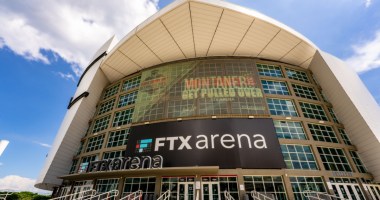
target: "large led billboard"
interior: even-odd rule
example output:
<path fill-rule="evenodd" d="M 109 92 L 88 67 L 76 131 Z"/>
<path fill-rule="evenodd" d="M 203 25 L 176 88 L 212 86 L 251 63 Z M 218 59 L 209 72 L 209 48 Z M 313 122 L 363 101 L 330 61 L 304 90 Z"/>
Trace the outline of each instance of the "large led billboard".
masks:
<path fill-rule="evenodd" d="M 268 114 L 262 92 L 257 70 L 253 61 L 248 59 L 236 60 L 219 60 L 199 60 L 175 63 L 157 67 L 142 72 L 140 87 L 135 106 L 133 118 L 133 122 L 150 121 L 171 118 L 212 115 L 225 115 L 229 116 L 236 115 L 264 115 Z"/>

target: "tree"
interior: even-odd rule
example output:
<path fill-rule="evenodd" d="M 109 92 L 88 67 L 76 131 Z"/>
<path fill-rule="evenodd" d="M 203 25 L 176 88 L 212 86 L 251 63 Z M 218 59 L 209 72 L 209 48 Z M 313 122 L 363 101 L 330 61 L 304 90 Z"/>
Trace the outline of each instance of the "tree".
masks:
<path fill-rule="evenodd" d="M 6 198 L 8 200 L 47 200 L 51 198 L 52 197 L 45 195 L 41 195 L 36 193 L 25 191 L 21 191 L 23 192 L 15 192 L 11 194 L 11 195 Z"/>

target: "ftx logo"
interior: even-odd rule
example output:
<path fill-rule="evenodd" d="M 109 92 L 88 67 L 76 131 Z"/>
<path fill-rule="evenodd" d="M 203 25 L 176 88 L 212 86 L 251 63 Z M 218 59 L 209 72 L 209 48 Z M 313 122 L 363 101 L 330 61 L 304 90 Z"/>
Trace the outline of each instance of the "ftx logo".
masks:
<path fill-rule="evenodd" d="M 142 140 L 138 140 L 136 146 L 136 153 L 150 152 L 152 148 L 152 145 L 153 139 L 144 139 Z"/>

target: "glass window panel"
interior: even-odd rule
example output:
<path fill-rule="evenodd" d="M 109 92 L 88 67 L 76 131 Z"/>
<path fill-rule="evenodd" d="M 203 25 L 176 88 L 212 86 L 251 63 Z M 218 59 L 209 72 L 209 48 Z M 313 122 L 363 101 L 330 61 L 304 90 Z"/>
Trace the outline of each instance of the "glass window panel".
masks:
<path fill-rule="evenodd" d="M 277 200 L 286 200 L 287 196 L 284 188 L 284 184 L 281 176 L 264 176 L 266 177 L 260 176 L 244 176 L 244 182 L 245 188 L 247 192 L 251 192 L 253 190 L 260 192 L 271 194 L 275 196 Z"/>
<path fill-rule="evenodd" d="M 325 147 L 317 147 L 318 151 L 320 155 L 324 166 L 325 166 L 326 170 L 335 171 L 345 171 L 352 172 L 352 170 L 349 165 L 345 155 L 342 149 L 338 149 Z M 341 168 L 343 167 L 338 167 L 341 166 L 341 165 L 346 167 Z"/>
<path fill-rule="evenodd" d="M 78 159 L 74 159 L 76 160 L 73 160 L 72 165 L 70 169 L 69 174 L 71 174 L 75 173 L 77 167 L 78 161 Z"/>
<path fill-rule="evenodd" d="M 350 154 L 357 168 L 360 173 L 366 173 L 368 172 L 366 168 L 360 158 L 357 152 L 355 151 L 350 151 Z"/>
<path fill-rule="evenodd" d="M 308 83 L 310 82 L 306 72 L 304 72 L 300 71 L 287 68 L 285 68 L 288 78 L 295 80 L 296 80 Z"/>
<path fill-rule="evenodd" d="M 137 76 L 135 77 L 134 77 L 125 81 L 124 81 L 123 85 L 122 90 L 125 91 L 138 87 L 140 84 L 140 82 L 141 76 Z"/>
<path fill-rule="evenodd" d="M 293 89 L 296 96 L 300 97 L 314 100 L 318 100 L 316 93 L 312 87 L 305 86 L 296 84 L 292 84 Z"/>
<path fill-rule="evenodd" d="M 125 178 L 125 182 L 123 191 L 122 196 L 122 197 L 126 196 L 131 193 L 141 190 L 143 195 L 141 199 L 150 199 L 154 197 L 154 190 L 156 179 L 155 177 L 132 177 L 134 178 L 129 177 L 127 178 Z M 165 185 L 165 189 L 166 189 L 170 186 L 167 184 L 162 184 Z"/>
<path fill-rule="evenodd" d="M 115 113 L 114 119 L 112 125 L 112 127 L 116 127 L 124 125 L 131 123 L 132 119 L 132 116 L 134 109 L 132 108 L 129 109 L 120 111 Z"/>
<path fill-rule="evenodd" d="M 116 94 L 117 93 L 118 93 L 119 88 L 119 84 L 111 86 L 106 89 L 105 90 L 103 95 L 103 99 L 106 99 Z"/>
<path fill-rule="evenodd" d="M 283 77 L 283 75 L 280 67 L 276 65 L 266 64 L 257 64 L 257 68 L 259 72 L 259 75 L 264 76 L 281 77 Z"/>
<path fill-rule="evenodd" d="M 87 169 L 89 162 L 98 160 L 98 155 L 89 155 L 91 156 L 82 157 L 82 159 L 80 160 L 82 160 L 78 170 L 78 173 L 85 172 Z"/>
<path fill-rule="evenodd" d="M 353 145 L 352 144 L 348 136 L 344 130 L 345 129 L 338 129 L 339 132 L 345 144 L 349 145 Z"/>
<path fill-rule="evenodd" d="M 329 142 L 338 143 L 338 140 L 332 127 L 330 126 L 321 125 L 315 124 L 308 124 L 309 129 L 312 135 L 314 140 L 318 141 Z"/>
<path fill-rule="evenodd" d="M 125 156 L 125 150 L 118 150 L 120 151 L 105 152 L 103 155 L 103 159 L 108 159 L 121 158 Z"/>
<path fill-rule="evenodd" d="M 305 169 L 316 170 L 318 169 L 316 163 L 316 162 L 309 146 L 303 145 L 282 144 L 281 143 L 281 147 L 284 158 L 284 160 L 286 164 L 288 169 Z"/>
<path fill-rule="evenodd" d="M 274 120 L 275 130 L 276 128 L 276 133 L 278 138 L 290 139 L 294 139 L 307 140 L 306 135 L 302 125 L 301 122 L 285 121 Z"/>
<path fill-rule="evenodd" d="M 340 123 L 335 114 L 335 113 L 332 108 L 328 107 L 329 112 L 332 118 L 335 123 Z"/>
<path fill-rule="evenodd" d="M 94 133 L 104 130 L 108 128 L 108 126 L 110 119 L 110 115 L 103 117 L 95 120 L 95 122 L 93 126 L 92 133 Z"/>
<path fill-rule="evenodd" d="M 306 118 L 316 119 L 319 120 L 328 121 L 328 119 L 322 106 L 314 104 L 303 102 L 299 102 L 303 113 Z"/>
<path fill-rule="evenodd" d="M 102 148 L 102 146 L 104 139 L 104 135 L 105 134 L 94 137 L 89 138 L 86 150 L 86 152 L 94 151 Z"/>
<path fill-rule="evenodd" d="M 292 101 L 293 100 L 277 99 L 267 98 L 267 101 L 270 113 L 273 115 L 288 116 L 298 116 L 298 114 Z"/>
<path fill-rule="evenodd" d="M 97 115 L 100 115 L 107 112 L 112 110 L 115 102 L 115 99 L 111 99 L 111 100 L 105 102 L 100 105 L 99 108 Z"/>
<path fill-rule="evenodd" d="M 134 92 L 123 95 L 122 95 L 119 97 L 118 108 L 133 104 L 134 104 L 137 97 L 137 95 L 138 91 L 134 91 Z"/>
<path fill-rule="evenodd" d="M 96 185 L 96 189 L 97 193 L 104 193 L 113 190 L 117 190 L 118 186 L 118 179 L 98 179 Z"/>
<path fill-rule="evenodd" d="M 122 129 L 124 130 L 119 130 L 110 132 L 109 139 L 108 138 L 107 148 L 119 146 L 126 145 L 128 141 L 129 134 L 129 130 L 131 129 Z"/>
<path fill-rule="evenodd" d="M 269 94 L 287 95 L 290 95 L 286 82 L 279 81 L 265 80 L 261 80 L 261 82 L 263 89 L 264 93 Z"/>
<path fill-rule="evenodd" d="M 304 191 L 306 190 L 310 190 L 318 192 L 322 192 L 322 193 L 326 192 L 326 189 L 323 182 L 318 180 L 322 180 L 321 177 L 290 177 L 290 180 L 292 187 L 293 192 L 296 200 L 302 200 L 306 199 L 303 194 Z"/>

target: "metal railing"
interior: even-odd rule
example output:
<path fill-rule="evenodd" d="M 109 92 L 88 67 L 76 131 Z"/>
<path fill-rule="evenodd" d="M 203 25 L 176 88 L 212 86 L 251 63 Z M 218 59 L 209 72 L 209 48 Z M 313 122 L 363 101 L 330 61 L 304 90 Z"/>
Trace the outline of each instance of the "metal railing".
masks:
<path fill-rule="evenodd" d="M 160 196 L 157 200 L 168 200 L 169 199 L 171 195 L 170 190 L 168 190 Z"/>
<path fill-rule="evenodd" d="M 92 197 L 96 194 L 96 190 L 85 190 L 83 191 L 71 194 L 68 194 L 63 196 L 57 197 L 50 199 L 51 200 L 77 200 L 88 199 Z"/>
<path fill-rule="evenodd" d="M 254 190 L 252 191 L 251 192 L 251 197 L 255 200 L 275 200 L 275 198 L 273 194 L 267 193 L 261 193 Z"/>
<path fill-rule="evenodd" d="M 112 190 L 110 191 L 98 194 L 88 199 L 91 200 L 97 200 L 110 199 L 114 199 L 118 196 L 119 192 L 118 190 Z"/>
<path fill-rule="evenodd" d="M 303 196 L 309 199 L 310 200 L 346 200 L 346 199 L 336 196 L 321 192 L 313 191 L 310 190 L 306 190 L 302 192 Z"/>
<path fill-rule="evenodd" d="M 235 200 L 231 194 L 226 190 L 224 192 L 224 196 L 226 200 Z"/>
<path fill-rule="evenodd" d="M 9 196 L 13 193 L 11 192 L 7 192 L 0 194 L 0 200 L 6 200 L 7 196 Z"/>
<path fill-rule="evenodd" d="M 120 200 L 137 200 L 141 198 L 142 196 L 142 192 L 143 191 L 139 190 L 138 191 L 131 193 L 119 199 Z"/>

